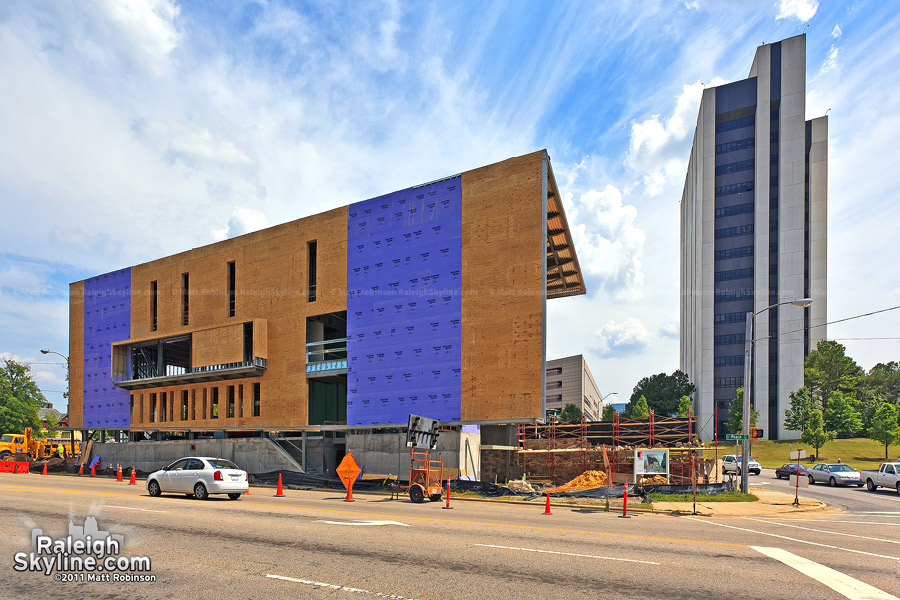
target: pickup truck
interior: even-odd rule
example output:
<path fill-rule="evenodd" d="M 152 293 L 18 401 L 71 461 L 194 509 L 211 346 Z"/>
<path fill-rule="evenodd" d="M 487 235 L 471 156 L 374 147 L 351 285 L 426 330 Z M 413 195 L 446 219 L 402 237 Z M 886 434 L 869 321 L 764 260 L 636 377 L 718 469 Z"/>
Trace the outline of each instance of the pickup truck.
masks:
<path fill-rule="evenodd" d="M 866 470 L 861 471 L 861 479 L 865 481 L 868 490 L 873 492 L 879 487 L 883 487 L 896 489 L 900 494 L 900 462 L 894 463 L 883 463 L 878 471 Z"/>

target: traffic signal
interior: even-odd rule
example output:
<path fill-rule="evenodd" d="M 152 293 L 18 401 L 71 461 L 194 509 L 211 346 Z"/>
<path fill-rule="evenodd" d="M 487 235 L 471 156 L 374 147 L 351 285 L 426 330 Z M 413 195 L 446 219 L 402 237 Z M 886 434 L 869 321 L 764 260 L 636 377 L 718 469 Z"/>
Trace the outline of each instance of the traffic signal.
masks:
<path fill-rule="evenodd" d="M 750 427 L 750 439 L 762 439 L 764 436 L 764 429 L 756 427 Z"/>

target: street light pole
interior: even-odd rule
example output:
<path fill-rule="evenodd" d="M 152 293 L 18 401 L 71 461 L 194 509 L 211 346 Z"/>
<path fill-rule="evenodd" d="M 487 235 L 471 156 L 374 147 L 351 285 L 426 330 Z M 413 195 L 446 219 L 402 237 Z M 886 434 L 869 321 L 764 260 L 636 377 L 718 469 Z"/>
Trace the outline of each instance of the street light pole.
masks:
<path fill-rule="evenodd" d="M 755 316 L 778 306 L 789 304 L 802 307 L 809 307 L 813 301 L 810 297 L 776 303 L 754 313 L 746 312 L 745 355 L 743 394 L 742 432 L 746 437 L 742 440 L 742 447 L 740 471 L 741 475 L 741 492 L 747 494 L 749 487 L 749 470 L 747 466 L 749 462 L 749 443 L 750 427 L 752 356 L 753 334 L 753 325 Z"/>

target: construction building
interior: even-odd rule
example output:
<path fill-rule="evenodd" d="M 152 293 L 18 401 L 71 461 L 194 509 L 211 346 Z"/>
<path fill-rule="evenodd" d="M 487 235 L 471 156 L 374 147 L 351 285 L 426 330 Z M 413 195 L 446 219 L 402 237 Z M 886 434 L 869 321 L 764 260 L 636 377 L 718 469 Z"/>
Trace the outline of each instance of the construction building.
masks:
<path fill-rule="evenodd" d="M 693 403 L 703 439 L 725 434 L 723 424 L 737 388 L 743 387 L 747 313 L 759 313 L 755 316 L 751 399 L 767 439 L 785 439 L 799 436 L 784 427 L 784 410 L 789 404 L 789 394 L 804 385 L 804 358 L 826 335 L 827 157 L 828 123 L 826 116 L 808 120 L 806 116 L 806 36 L 802 35 L 758 47 L 747 79 L 704 89 L 681 202 L 680 367 L 698 388 Z M 772 305 L 805 298 L 814 300 L 808 308 L 789 305 L 769 309 Z"/>
<path fill-rule="evenodd" d="M 573 404 L 581 410 L 585 421 L 600 421 L 603 409 L 603 398 L 598 389 L 587 363 L 582 354 L 569 357 L 551 360 L 546 362 L 546 410 L 552 414 L 559 414 L 567 404 Z"/>
<path fill-rule="evenodd" d="M 346 431 L 406 425 L 409 414 L 422 415 L 452 426 L 542 421 L 546 413 L 546 300 L 585 293 L 584 283 L 548 155 L 541 151 L 70 284 L 71 428 L 89 430 L 124 430 L 133 438 L 254 436 L 273 431 Z"/>

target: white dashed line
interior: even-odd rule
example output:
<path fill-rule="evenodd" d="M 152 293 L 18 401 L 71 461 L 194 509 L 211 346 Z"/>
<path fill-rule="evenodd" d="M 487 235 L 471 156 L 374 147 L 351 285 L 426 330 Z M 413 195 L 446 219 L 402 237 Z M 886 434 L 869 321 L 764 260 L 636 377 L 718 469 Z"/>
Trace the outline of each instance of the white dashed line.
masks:
<path fill-rule="evenodd" d="M 498 545 L 478 544 L 474 544 L 477 546 L 491 548 L 522 551 L 538 553 L 542 553 L 578 557 L 627 562 L 656 565 L 659 565 L 660 563 L 649 561 L 611 557 L 562 552 L 545 550 L 502 546 Z"/>
<path fill-rule="evenodd" d="M 357 593 L 396 600 L 415 600 L 408 598 L 402 596 L 349 587 L 345 586 L 315 581 L 270 574 L 266 574 L 265 577 L 269 578 L 312 586 L 353 593 Z"/>
<path fill-rule="evenodd" d="M 792 568 L 827 586 L 842 595 L 852 600 L 898 600 L 897 597 L 883 591 L 840 572 L 787 551 L 779 548 L 750 546 L 751 548 Z"/>
<path fill-rule="evenodd" d="M 158 510 L 144 509 L 145 508 L 128 507 L 112 505 L 101 505 L 101 507 L 119 509 L 129 510 L 133 510 L 146 512 L 161 513 L 165 513 L 169 511 Z"/>

